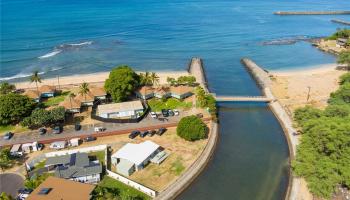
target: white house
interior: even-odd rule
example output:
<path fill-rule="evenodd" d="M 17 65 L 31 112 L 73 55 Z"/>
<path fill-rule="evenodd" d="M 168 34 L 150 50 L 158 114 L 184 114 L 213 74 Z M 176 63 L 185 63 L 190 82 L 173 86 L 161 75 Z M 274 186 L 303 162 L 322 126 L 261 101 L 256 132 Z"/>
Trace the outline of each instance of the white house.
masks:
<path fill-rule="evenodd" d="M 141 102 L 142 101 L 137 100 L 136 101 L 132 101 L 119 103 L 107 104 L 98 105 L 97 112 L 98 116 L 105 118 L 136 118 L 140 116 L 144 110 L 144 108 Z"/>
<path fill-rule="evenodd" d="M 117 170 L 117 172 L 125 176 L 130 176 L 134 171 L 138 171 L 144 168 L 149 162 L 160 150 L 160 146 L 157 144 L 151 141 L 145 141 L 145 142 L 138 144 L 136 144 L 128 143 L 111 156 L 111 160 L 112 164 L 116 166 Z"/>
<path fill-rule="evenodd" d="M 23 145 L 20 144 L 16 144 L 12 146 L 10 150 L 10 155 L 13 156 L 21 156 L 23 155 L 23 151 L 21 146 Z"/>
<path fill-rule="evenodd" d="M 22 144 L 22 150 L 26 153 L 30 153 L 32 151 L 36 151 L 40 150 L 39 147 L 38 142 L 34 142 L 32 143 L 28 143 Z"/>

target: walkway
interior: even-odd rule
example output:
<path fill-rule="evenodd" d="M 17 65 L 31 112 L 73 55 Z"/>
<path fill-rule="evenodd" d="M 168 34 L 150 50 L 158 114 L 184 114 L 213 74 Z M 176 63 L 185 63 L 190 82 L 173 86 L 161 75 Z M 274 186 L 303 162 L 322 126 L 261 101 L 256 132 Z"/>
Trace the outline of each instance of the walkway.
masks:
<path fill-rule="evenodd" d="M 221 102 L 265 102 L 267 103 L 273 101 L 273 100 L 274 99 L 263 96 L 216 96 L 216 101 Z"/>

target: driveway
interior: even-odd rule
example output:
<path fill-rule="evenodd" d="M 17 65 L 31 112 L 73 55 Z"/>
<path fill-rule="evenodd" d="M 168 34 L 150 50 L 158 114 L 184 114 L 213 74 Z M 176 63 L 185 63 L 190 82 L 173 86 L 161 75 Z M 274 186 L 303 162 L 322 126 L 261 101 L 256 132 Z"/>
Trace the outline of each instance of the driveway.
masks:
<path fill-rule="evenodd" d="M 0 174 L 0 193 L 3 192 L 10 195 L 15 198 L 17 195 L 17 193 L 18 189 L 23 188 L 24 180 L 21 176 L 13 173 L 3 173 L 5 174 Z"/>
<path fill-rule="evenodd" d="M 167 117 L 165 121 L 161 121 L 157 119 L 150 118 L 150 114 L 141 121 L 137 123 L 103 123 L 91 125 L 86 125 L 81 128 L 83 129 L 79 131 L 75 131 L 73 127 L 65 127 L 63 132 L 61 134 L 57 134 L 47 133 L 43 135 L 39 135 L 38 131 L 30 131 L 28 132 L 15 134 L 10 140 L 5 140 L 2 138 L 0 138 L 0 146 L 12 145 L 22 143 L 27 143 L 36 141 L 44 143 L 49 143 L 53 141 L 62 140 L 78 137 L 83 138 L 88 136 L 93 135 L 97 137 L 102 136 L 117 134 L 124 134 L 128 132 L 133 129 L 138 129 L 143 130 L 148 128 L 153 129 L 158 128 L 164 126 L 164 127 L 175 126 L 179 122 L 182 117 L 190 115 L 190 111 L 184 111 L 178 116 Z M 94 127 L 99 127 L 97 126 L 105 127 L 107 131 L 99 133 L 94 132 Z"/>

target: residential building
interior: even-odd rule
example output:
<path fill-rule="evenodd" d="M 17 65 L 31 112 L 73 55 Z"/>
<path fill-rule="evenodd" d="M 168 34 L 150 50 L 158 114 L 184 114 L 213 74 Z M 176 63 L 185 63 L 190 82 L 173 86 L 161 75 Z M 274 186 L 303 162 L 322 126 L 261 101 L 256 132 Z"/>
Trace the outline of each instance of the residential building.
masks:
<path fill-rule="evenodd" d="M 81 106 L 92 106 L 94 103 L 95 97 L 90 91 L 86 94 L 78 94 L 75 98 L 75 100 L 79 101 L 80 103 L 81 101 Z"/>
<path fill-rule="evenodd" d="M 26 199 L 27 200 L 83 200 L 90 200 L 92 196 L 92 192 L 96 186 L 93 185 L 81 183 L 69 180 L 59 178 L 51 176 L 49 176 L 46 180 L 39 185 Z"/>
<path fill-rule="evenodd" d="M 157 144 L 151 141 L 145 141 L 145 142 L 138 144 L 136 144 L 128 143 L 111 156 L 111 160 L 112 164 L 116 166 L 117 170 L 117 172 L 125 176 L 130 176 L 134 171 L 138 171 L 144 168 L 150 161 L 160 150 L 160 146 Z"/>
<path fill-rule="evenodd" d="M 26 90 L 24 93 L 24 95 L 28 96 L 30 98 L 34 100 L 32 101 L 39 102 L 41 101 L 41 97 L 40 92 L 39 92 L 36 90 Z"/>
<path fill-rule="evenodd" d="M 56 92 L 56 90 L 55 86 L 46 85 L 42 85 L 39 89 L 39 90 L 41 97 L 49 98 L 50 97 L 54 97 Z"/>
<path fill-rule="evenodd" d="M 105 104 L 98 105 L 97 110 L 97 115 L 104 118 L 133 118 L 131 119 L 137 118 L 144 112 L 144 108 L 141 102 L 142 101 L 137 100 L 136 101 L 132 101 L 119 103 Z"/>
<path fill-rule="evenodd" d="M 347 38 L 338 38 L 336 41 L 336 47 L 346 47 L 347 45 L 347 41 L 350 40 L 350 37 L 349 39 Z"/>
<path fill-rule="evenodd" d="M 140 89 L 136 91 L 136 96 L 139 98 L 146 100 L 154 97 L 159 98 L 167 98 L 171 97 L 179 99 L 184 99 L 192 95 L 193 93 L 193 88 L 188 86 L 181 85 L 179 86 L 170 86 L 172 87 L 162 86 L 157 88 L 153 88 L 149 86 L 144 86 L 140 88 Z"/>
<path fill-rule="evenodd" d="M 10 155 L 13 156 L 23 156 L 23 154 L 22 145 L 20 144 L 16 144 L 12 146 L 10 150 Z"/>
<path fill-rule="evenodd" d="M 87 153 L 73 153 L 75 154 L 61 155 L 63 156 L 48 157 L 46 161 L 45 166 L 52 170 L 53 168 L 55 171 L 55 175 L 56 177 L 68 179 L 84 183 L 88 183 L 93 184 L 100 182 L 100 175 L 102 172 L 102 166 L 98 160 L 94 161 L 90 161 Z"/>
<path fill-rule="evenodd" d="M 104 88 L 100 87 L 90 87 L 89 89 L 90 93 L 94 96 L 95 100 L 105 100 L 106 98 L 107 93 L 106 92 Z"/>
<path fill-rule="evenodd" d="M 64 101 L 59 104 L 59 106 L 61 106 L 65 108 L 66 112 L 73 113 L 80 113 L 81 111 L 81 102 L 78 100 L 74 98 L 67 97 Z"/>

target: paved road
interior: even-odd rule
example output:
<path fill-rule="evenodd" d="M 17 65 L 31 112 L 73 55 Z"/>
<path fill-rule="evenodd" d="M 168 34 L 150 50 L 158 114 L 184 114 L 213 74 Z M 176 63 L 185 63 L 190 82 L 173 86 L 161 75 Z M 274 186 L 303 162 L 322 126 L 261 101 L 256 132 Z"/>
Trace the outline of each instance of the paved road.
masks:
<path fill-rule="evenodd" d="M 179 116 L 175 116 L 169 117 L 164 121 L 159 121 L 161 120 L 151 118 L 149 115 L 142 120 L 138 123 L 104 123 L 92 125 L 83 126 L 81 131 L 75 131 L 73 127 L 67 128 L 60 134 L 53 134 L 49 132 L 43 135 L 39 135 L 38 131 L 32 131 L 24 133 L 20 133 L 16 134 L 9 140 L 5 140 L 2 138 L 0 138 L 0 146 L 7 146 L 15 144 L 20 144 L 32 142 L 36 141 L 45 143 L 49 143 L 53 141 L 62 140 L 66 140 L 66 139 L 78 137 L 83 138 L 89 135 L 100 136 L 112 135 L 117 134 L 121 134 L 129 132 L 130 130 L 137 129 L 143 130 L 148 128 L 156 128 L 164 126 L 167 127 L 170 125 L 176 125 L 182 117 L 189 115 L 189 112 L 181 112 Z M 107 129 L 105 132 L 99 133 L 94 132 L 94 127 L 98 127 L 96 126 L 101 126 Z"/>
<path fill-rule="evenodd" d="M 24 180 L 20 175 L 12 173 L 3 173 L 5 174 L 0 174 L 0 193 L 3 192 L 7 193 L 5 194 L 10 194 L 11 196 L 15 198 L 17 195 L 17 193 L 18 189 L 23 187 L 23 184 Z"/>

